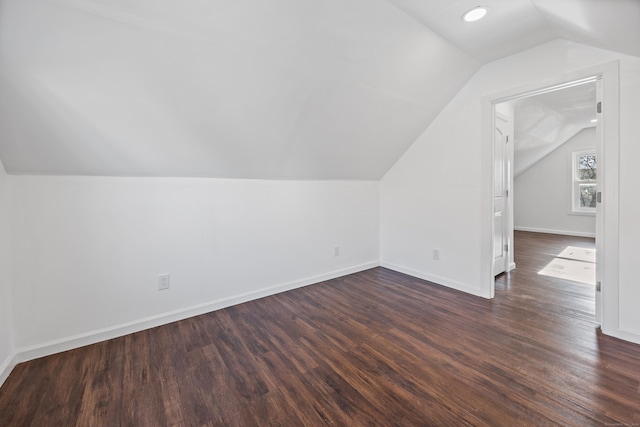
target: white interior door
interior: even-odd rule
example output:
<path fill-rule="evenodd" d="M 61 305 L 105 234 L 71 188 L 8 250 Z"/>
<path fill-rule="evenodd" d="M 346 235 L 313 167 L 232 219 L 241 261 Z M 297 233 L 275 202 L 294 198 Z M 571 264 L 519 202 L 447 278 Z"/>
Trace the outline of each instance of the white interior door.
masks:
<path fill-rule="evenodd" d="M 496 112 L 495 117 L 494 142 L 494 201 L 493 222 L 494 274 L 495 276 L 508 270 L 509 254 L 509 221 L 508 217 L 509 213 L 509 157 L 510 151 L 508 146 L 509 142 L 509 117 Z"/>

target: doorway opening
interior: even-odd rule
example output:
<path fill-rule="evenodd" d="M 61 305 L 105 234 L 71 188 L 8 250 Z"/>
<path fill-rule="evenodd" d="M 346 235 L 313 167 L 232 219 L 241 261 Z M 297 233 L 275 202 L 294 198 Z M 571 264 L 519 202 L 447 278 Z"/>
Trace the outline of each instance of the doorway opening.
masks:
<path fill-rule="evenodd" d="M 590 101 L 589 107 L 597 116 L 589 119 L 589 125 L 574 133 L 587 129 L 596 134 L 595 155 L 597 159 L 598 175 L 595 184 L 596 213 L 587 215 L 580 221 L 595 221 L 595 233 L 586 231 L 582 235 L 595 234 L 596 244 L 596 284 L 594 288 L 596 304 L 596 320 L 604 329 L 608 319 L 614 320 L 618 306 L 610 297 L 617 296 L 617 265 L 613 257 L 617 257 L 618 227 L 616 219 L 618 207 L 617 189 L 618 143 L 618 63 L 610 63 L 602 66 L 560 77 L 556 80 L 508 91 L 484 98 L 486 123 L 484 138 L 490 153 L 492 172 L 487 191 L 491 191 L 491 220 L 487 219 L 491 233 L 484 234 L 491 251 L 486 254 L 490 273 L 488 294 L 492 299 L 495 294 L 495 278 L 503 265 L 506 272 L 516 268 L 514 255 L 514 199 L 519 196 L 513 193 L 513 181 L 516 170 L 514 162 L 515 148 L 507 146 L 502 148 L 496 145 L 496 135 L 502 136 L 496 129 L 505 114 L 509 117 L 511 107 L 515 111 L 517 102 L 524 104 L 533 102 L 535 97 L 544 96 L 538 99 L 560 97 L 563 90 L 578 91 L 586 88 L 595 93 L 595 99 Z M 563 139 L 562 133 L 571 136 L 570 126 L 558 126 L 558 116 L 545 118 L 539 110 L 540 122 L 532 128 L 536 137 L 540 140 L 544 139 L 546 133 L 551 132 L 557 142 Z M 531 139 L 529 146 L 531 152 L 524 163 L 536 163 L 536 157 L 544 157 L 558 148 L 534 143 Z M 583 204 L 592 205 L 587 194 L 593 190 L 594 183 L 575 183 L 576 187 L 586 191 Z M 566 212 L 580 218 L 580 213 L 570 212 L 571 198 L 565 204 Z M 503 177 L 504 200 L 499 200 L 501 184 L 497 181 Z M 566 106 L 566 113 L 577 113 L 575 106 Z M 561 184 L 567 187 L 571 185 L 567 180 Z M 604 299 L 608 306 L 603 305 L 603 294 L 608 297 Z M 579 231 L 573 230 L 574 234 L 581 235 Z M 512 135 L 510 141 L 516 142 Z"/>
<path fill-rule="evenodd" d="M 495 260 L 494 275 L 515 269 L 514 230 L 596 238 L 596 206 L 598 165 L 596 152 L 598 133 L 597 93 L 598 79 L 594 77 L 530 96 L 523 96 L 495 104 L 494 171 Z M 584 281 L 585 277 L 595 287 L 595 268 L 579 264 L 587 259 L 574 259 L 578 251 L 570 249 L 540 273 L 549 275 L 565 273 L 566 279 Z"/>

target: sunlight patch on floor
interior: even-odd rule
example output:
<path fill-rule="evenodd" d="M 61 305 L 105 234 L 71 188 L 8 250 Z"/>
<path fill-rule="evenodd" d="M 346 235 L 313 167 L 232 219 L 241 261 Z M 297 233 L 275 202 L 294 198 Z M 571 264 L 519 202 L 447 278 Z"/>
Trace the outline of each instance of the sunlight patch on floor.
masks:
<path fill-rule="evenodd" d="M 596 253 L 595 249 L 583 248 L 568 246 L 555 258 L 541 270 L 537 274 L 563 279 L 570 280 L 587 284 L 595 285 L 596 280 L 595 257 Z"/>
<path fill-rule="evenodd" d="M 572 246 L 568 246 L 556 257 L 560 258 L 595 263 L 596 261 L 596 250 L 594 249 L 576 247 Z"/>

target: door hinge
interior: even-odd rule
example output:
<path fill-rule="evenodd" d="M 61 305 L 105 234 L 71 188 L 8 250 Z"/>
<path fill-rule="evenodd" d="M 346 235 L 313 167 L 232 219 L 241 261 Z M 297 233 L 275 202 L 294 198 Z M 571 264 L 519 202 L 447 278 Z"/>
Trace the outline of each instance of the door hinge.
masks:
<path fill-rule="evenodd" d="M 504 251 L 507 252 L 509 251 L 509 246 L 510 245 L 506 244 L 504 246 Z"/>
<path fill-rule="evenodd" d="M 602 113 L 602 102 L 598 102 L 597 105 L 597 113 Z"/>
<path fill-rule="evenodd" d="M 507 144 L 509 141 L 509 137 L 507 134 L 506 139 Z"/>
<path fill-rule="evenodd" d="M 509 197 L 509 190 L 505 190 L 505 197 Z"/>
<path fill-rule="evenodd" d="M 596 286 L 596 292 L 601 292 L 601 281 L 597 281 Z"/>
<path fill-rule="evenodd" d="M 596 195 L 596 199 L 597 203 L 602 203 L 602 192 L 597 192 Z"/>

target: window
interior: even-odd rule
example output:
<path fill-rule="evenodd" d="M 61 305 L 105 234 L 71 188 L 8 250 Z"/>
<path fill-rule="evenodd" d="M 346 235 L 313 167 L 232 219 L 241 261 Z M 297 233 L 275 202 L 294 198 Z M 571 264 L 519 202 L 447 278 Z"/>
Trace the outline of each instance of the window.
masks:
<path fill-rule="evenodd" d="M 596 196 L 597 188 L 596 184 L 597 174 L 597 162 L 595 150 L 572 152 L 572 213 L 588 213 L 595 214 L 596 208 Z"/>

